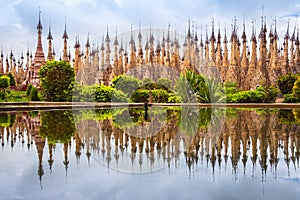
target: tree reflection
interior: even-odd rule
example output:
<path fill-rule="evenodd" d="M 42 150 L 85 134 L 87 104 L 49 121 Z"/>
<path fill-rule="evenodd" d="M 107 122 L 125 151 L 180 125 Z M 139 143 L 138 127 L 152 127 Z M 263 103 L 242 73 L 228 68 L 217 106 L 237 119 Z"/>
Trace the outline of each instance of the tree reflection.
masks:
<path fill-rule="evenodd" d="M 75 130 L 75 125 L 73 117 L 73 113 L 72 110 L 64 110 L 62 111 L 57 111 L 43 112 L 42 115 L 41 121 L 42 121 L 39 134 L 43 137 L 48 139 L 49 144 L 50 143 L 58 143 L 56 142 L 64 143 L 68 143 L 71 139 L 72 136 L 74 136 Z"/>

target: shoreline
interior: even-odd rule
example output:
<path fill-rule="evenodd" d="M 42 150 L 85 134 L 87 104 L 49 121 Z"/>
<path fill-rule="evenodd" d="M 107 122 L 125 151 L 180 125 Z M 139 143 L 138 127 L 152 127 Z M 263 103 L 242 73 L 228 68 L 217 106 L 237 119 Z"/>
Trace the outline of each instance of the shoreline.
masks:
<path fill-rule="evenodd" d="M 49 110 L 72 109 L 85 109 L 106 108 L 129 107 L 143 107 L 145 103 L 102 103 L 80 102 L 0 102 L 0 111 L 19 111 L 42 110 Z M 217 103 L 213 104 L 193 103 L 149 103 L 148 106 L 163 107 L 187 107 L 210 108 L 270 108 L 287 109 L 291 109 L 295 108 L 300 109 L 300 103 Z"/>

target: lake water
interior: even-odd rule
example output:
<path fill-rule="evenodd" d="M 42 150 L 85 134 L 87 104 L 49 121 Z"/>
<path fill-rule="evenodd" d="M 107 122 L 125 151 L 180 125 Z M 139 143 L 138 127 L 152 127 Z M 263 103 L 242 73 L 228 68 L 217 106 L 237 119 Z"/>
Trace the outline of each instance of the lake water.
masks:
<path fill-rule="evenodd" d="M 300 110 L 258 109 L 217 109 L 182 107 L 150 107 L 146 110 L 142 108 L 126 108 L 79 110 L 41 111 L 0 113 L 0 139 L 2 146 L 0 150 L 0 199 L 123 199 L 252 199 L 299 199 L 300 193 L 299 157 L 300 153 Z"/>

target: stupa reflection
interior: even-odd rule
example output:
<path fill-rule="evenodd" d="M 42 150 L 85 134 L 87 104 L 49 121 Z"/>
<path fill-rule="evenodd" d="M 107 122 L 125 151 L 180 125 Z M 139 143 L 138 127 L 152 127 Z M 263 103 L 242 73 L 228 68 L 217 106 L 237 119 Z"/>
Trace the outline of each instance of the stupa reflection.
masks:
<path fill-rule="evenodd" d="M 2 148 L 13 148 L 17 143 L 29 149 L 36 148 L 38 163 L 37 173 L 41 182 L 46 165 L 52 171 L 56 170 L 54 166 L 57 148 L 62 148 L 63 156 L 63 162 L 55 165 L 64 165 L 66 176 L 73 157 L 69 154 L 75 154 L 76 162 L 79 166 L 86 156 L 88 163 L 92 159 L 111 170 L 129 173 L 147 173 L 166 168 L 177 168 L 182 159 L 185 163 L 189 174 L 197 173 L 194 169 L 198 167 L 210 168 L 213 178 L 217 169 L 220 173 L 224 170 L 232 169 L 232 175 L 235 180 L 239 171 L 254 176 L 257 170 L 261 170 L 261 178 L 264 182 L 267 178 L 267 172 L 271 172 L 272 178 L 276 179 L 278 164 L 284 165 L 288 174 L 290 170 L 299 171 L 300 139 L 300 129 L 299 110 L 282 110 L 226 109 L 164 108 L 158 109 L 154 107 L 149 110 L 149 116 L 145 119 L 143 109 L 133 108 L 121 108 L 110 110 L 84 110 L 71 112 L 72 110 L 13 113 L 1 113 L 0 133 Z"/>

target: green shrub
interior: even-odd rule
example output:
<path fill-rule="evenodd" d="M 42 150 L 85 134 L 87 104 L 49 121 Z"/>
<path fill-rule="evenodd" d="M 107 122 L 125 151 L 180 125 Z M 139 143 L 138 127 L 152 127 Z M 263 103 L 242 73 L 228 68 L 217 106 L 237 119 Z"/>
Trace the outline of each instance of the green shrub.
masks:
<path fill-rule="evenodd" d="M 284 97 L 283 103 L 300 103 L 300 99 L 296 97 L 292 94 L 285 94 Z"/>
<path fill-rule="evenodd" d="M 293 86 L 295 81 L 297 80 L 297 76 L 296 75 L 292 73 L 288 73 L 288 74 L 280 76 L 277 81 L 277 85 L 279 88 L 282 94 L 287 94 L 292 93 Z"/>
<path fill-rule="evenodd" d="M 297 98 L 300 99 L 300 75 L 294 83 L 292 94 Z"/>
<path fill-rule="evenodd" d="M 167 102 L 170 103 L 181 103 L 182 101 L 181 97 L 176 95 L 173 93 L 171 93 L 169 97 Z"/>
<path fill-rule="evenodd" d="M 7 76 L 1 76 L 0 79 L 0 97 L 2 100 L 7 99 L 10 93 L 11 92 L 7 89 L 10 85 L 10 78 Z"/>
<path fill-rule="evenodd" d="M 31 92 L 31 90 L 33 86 L 32 84 L 29 84 L 26 90 L 26 96 L 29 96 Z"/>
<path fill-rule="evenodd" d="M 11 72 L 9 72 L 7 76 L 10 78 L 10 86 L 15 86 L 16 84 L 15 79 Z"/>
<path fill-rule="evenodd" d="M 7 76 L 1 76 L 0 79 L 0 89 L 2 90 L 3 89 L 7 89 L 10 85 L 10 78 Z"/>
<path fill-rule="evenodd" d="M 165 103 L 167 102 L 169 97 L 170 97 L 170 93 L 169 93 L 165 90 L 159 89 L 155 89 L 151 91 L 152 93 L 152 98 L 153 96 L 152 102 L 161 103 Z"/>
<path fill-rule="evenodd" d="M 123 92 L 127 95 L 129 95 L 133 93 L 140 85 L 140 81 L 136 78 L 128 76 L 121 75 L 116 77 L 112 80 L 113 86 L 115 88 Z"/>
<path fill-rule="evenodd" d="M 30 98 L 30 101 L 40 101 L 40 97 L 39 97 L 37 88 L 33 87 L 32 86 L 31 90 L 29 98 Z"/>
<path fill-rule="evenodd" d="M 137 90 L 133 92 L 130 98 L 131 101 L 133 102 L 140 103 L 144 102 L 148 102 L 149 94 L 149 90 L 139 89 L 141 90 Z"/>

